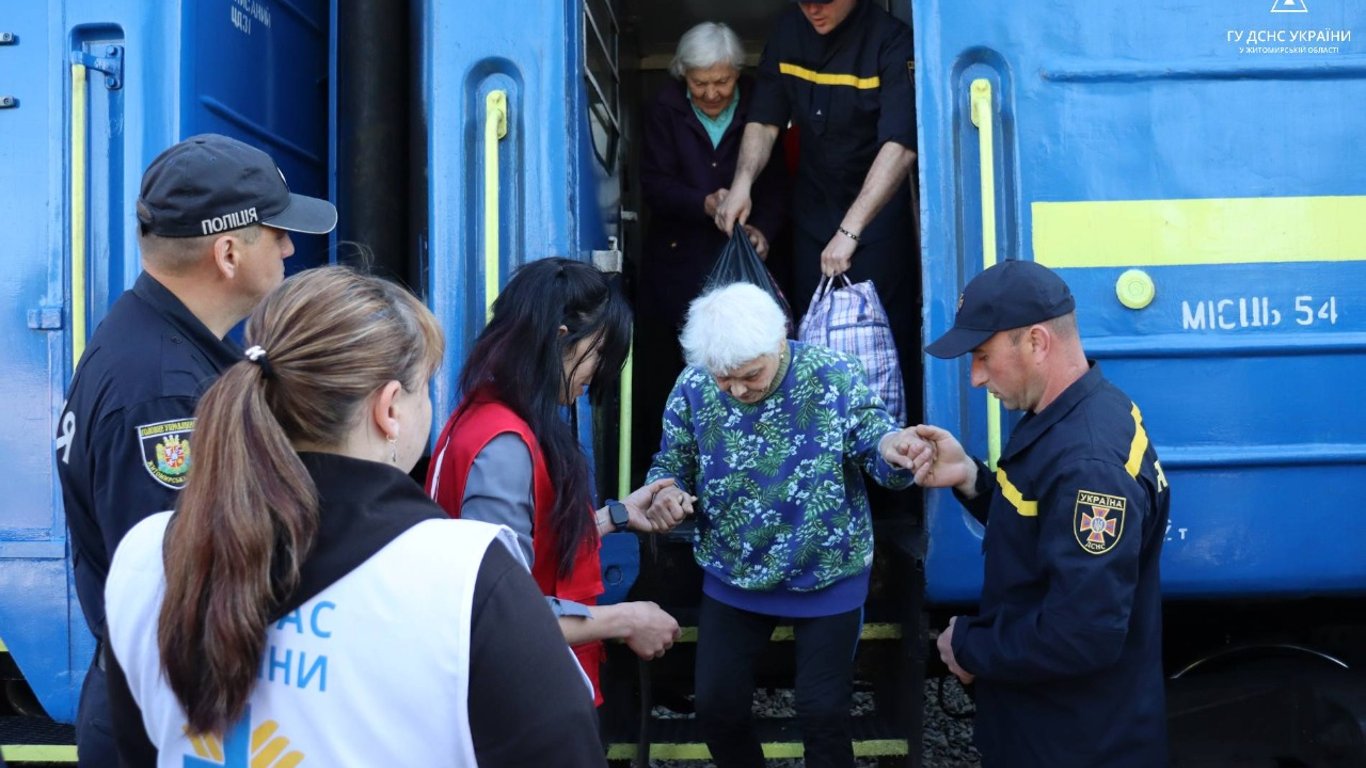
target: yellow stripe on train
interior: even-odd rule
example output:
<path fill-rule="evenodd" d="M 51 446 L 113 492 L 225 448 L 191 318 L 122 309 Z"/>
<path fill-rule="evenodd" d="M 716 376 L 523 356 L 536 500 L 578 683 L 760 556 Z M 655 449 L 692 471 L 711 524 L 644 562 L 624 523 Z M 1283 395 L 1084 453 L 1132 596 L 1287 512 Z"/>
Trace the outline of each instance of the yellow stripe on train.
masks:
<path fill-rule="evenodd" d="M 1036 202 L 1032 204 L 1034 260 L 1051 268 L 1162 266 L 1302 262 L 1366 261 L 1366 196 L 1316 196 L 1064 202 Z"/>

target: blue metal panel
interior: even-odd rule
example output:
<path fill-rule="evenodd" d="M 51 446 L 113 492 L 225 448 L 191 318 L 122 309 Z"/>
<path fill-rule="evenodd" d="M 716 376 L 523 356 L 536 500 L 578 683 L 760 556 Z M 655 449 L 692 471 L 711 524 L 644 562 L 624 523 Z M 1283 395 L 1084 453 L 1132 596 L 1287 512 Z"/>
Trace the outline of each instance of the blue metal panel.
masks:
<path fill-rule="evenodd" d="M 508 104 L 508 134 L 499 144 L 500 186 L 500 267 L 503 283 L 512 269 L 526 261 L 554 255 L 578 256 L 584 248 L 581 230 L 599 216 L 581 202 L 586 160 L 581 153 L 585 125 L 579 60 L 575 53 L 581 35 L 579 3 L 518 0 L 481 6 L 476 14 L 460 4 L 429 0 L 414 5 L 421 37 L 421 102 L 427 140 L 426 199 L 430 218 L 427 245 L 429 302 L 447 334 L 447 358 L 434 386 L 434 412 L 448 415 L 456 405 L 455 377 L 483 321 L 484 163 L 483 156 L 485 97 L 492 90 L 505 90 Z"/>
<path fill-rule="evenodd" d="M 1366 6 L 1351 0 L 1313 0 L 1306 5 L 1247 0 L 1197 4 L 1179 1 L 1061 0 L 1020 4 L 973 0 L 923 0 L 915 3 L 927 339 L 949 328 L 961 286 L 982 268 L 978 133 L 969 116 L 971 81 L 985 77 L 993 86 L 997 236 L 1001 258 L 1056 259 L 1043 242 L 1037 204 L 1100 201 L 1185 201 L 1360 196 L 1366 188 L 1366 161 L 1358 150 L 1366 115 L 1351 106 L 1366 97 Z M 1163 555 L 1164 592 L 1175 597 L 1366 592 L 1366 523 L 1353 513 L 1366 489 L 1366 420 L 1349 387 L 1366 373 L 1366 261 L 1330 232 L 1352 222 L 1330 219 L 1309 237 L 1333 247 L 1295 263 L 1229 253 L 1240 232 L 1212 232 L 1210 259 L 1155 244 L 1153 257 L 1100 266 L 1085 257 L 1055 261 L 1076 294 L 1086 349 L 1139 405 L 1173 488 L 1172 525 Z M 929 592 L 936 602 L 975 601 L 980 588 L 980 530 L 945 492 L 930 493 Z M 978 455 L 985 451 L 985 399 L 967 387 L 967 361 L 926 361 L 927 419 L 960 432 Z M 1126 266 L 1141 267 L 1156 284 L 1156 299 L 1144 309 L 1128 309 L 1116 299 L 1116 281 Z M 1136 233 L 1117 226 L 1086 237 L 1107 252 L 1105 237 L 1130 238 Z M 1181 233 L 1200 224 L 1175 217 L 1161 222 L 1163 232 Z M 1308 297 L 1309 315 L 1296 311 L 1297 297 Z M 1246 228 L 1263 223 L 1232 217 Z M 1169 211 L 1198 210 L 1182 202 Z"/>
<path fill-rule="evenodd" d="M 88 334 L 139 271 L 133 209 L 143 168 L 162 150 L 188 134 L 216 129 L 262 146 L 277 157 L 296 191 L 325 195 L 326 104 L 324 95 L 327 3 L 235 0 L 148 5 L 134 0 L 51 0 L 45 3 L 9 3 L 0 14 L 0 32 L 13 32 L 18 42 L 0 47 L 0 95 L 17 95 L 18 108 L 0 110 L 0 158 L 7 172 L 0 213 L 13 242 L 0 278 L 9 311 L 0 318 L 0 351 L 7 361 L 3 391 L 9 407 L 0 426 L 0 454 L 11 469 L 7 508 L 0 516 L 0 635 L 46 709 L 56 720 L 72 721 L 81 681 L 94 643 L 82 620 L 71 583 L 59 489 L 52 465 L 52 441 L 65 387 L 72 372 L 72 223 L 79 220 L 70 206 L 70 183 L 84 191 L 86 268 L 74 278 L 84 286 Z M 70 61 L 110 57 L 114 45 L 124 65 L 118 88 L 107 87 L 105 74 L 92 71 L 86 76 L 86 169 L 78 179 L 72 165 L 71 122 L 74 108 Z M 301 239 L 293 268 L 324 259 L 322 238 Z M 250 35 L 230 26 L 235 13 L 247 13 L 253 20 Z"/>
<path fill-rule="evenodd" d="M 210 131 L 236 136 L 269 152 L 284 173 L 293 192 L 326 198 L 328 194 L 328 58 L 330 9 L 328 0 L 216 0 L 183 3 L 184 72 L 179 83 L 183 108 L 180 118 L 182 137 Z M 286 263 L 288 273 L 334 260 L 327 252 L 327 237 L 293 235 L 297 254 Z"/>
<path fill-rule="evenodd" d="M 9 238 L 0 275 L 0 354 L 6 362 L 0 390 L 7 407 L 0 411 L 0 453 L 7 463 L 5 505 L 0 515 L 0 635 L 24 673 L 47 683 L 41 699 L 50 712 L 69 718 L 74 712 L 75 692 L 70 655 L 82 649 L 71 647 L 68 616 L 78 615 L 69 589 L 65 561 L 65 531 L 56 500 L 56 478 L 51 446 L 64 378 L 66 351 L 61 309 L 64 302 L 63 256 L 66 227 L 60 202 L 66 197 L 63 169 L 64 98 L 70 77 L 64 64 L 67 47 L 58 6 L 41 3 L 12 3 L 0 16 L 0 32 L 13 34 L 12 43 L 0 46 L 0 95 L 15 98 L 14 106 L 0 111 L 0 163 L 6 183 L 0 189 L 0 223 Z"/>

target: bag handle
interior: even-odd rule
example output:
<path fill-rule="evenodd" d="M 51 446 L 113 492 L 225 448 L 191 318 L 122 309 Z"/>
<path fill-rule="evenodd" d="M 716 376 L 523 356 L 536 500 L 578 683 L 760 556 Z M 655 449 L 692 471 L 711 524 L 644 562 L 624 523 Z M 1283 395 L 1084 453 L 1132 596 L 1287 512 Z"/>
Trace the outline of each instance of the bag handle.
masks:
<path fill-rule="evenodd" d="M 835 277 L 827 276 L 823 275 L 819 281 L 809 305 L 814 306 L 824 299 L 829 293 L 842 288 L 849 288 L 853 286 L 846 273 L 842 273 Z M 835 285 L 837 280 L 842 282 L 844 285 Z"/>

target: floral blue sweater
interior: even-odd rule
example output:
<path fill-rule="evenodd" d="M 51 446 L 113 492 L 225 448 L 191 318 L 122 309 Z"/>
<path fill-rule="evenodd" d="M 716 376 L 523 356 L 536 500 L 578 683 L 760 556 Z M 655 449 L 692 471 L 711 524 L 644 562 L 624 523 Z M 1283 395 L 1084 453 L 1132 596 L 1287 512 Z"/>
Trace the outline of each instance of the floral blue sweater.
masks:
<path fill-rule="evenodd" d="M 822 603 L 822 591 L 849 593 L 829 596 L 842 605 L 821 605 L 833 612 L 860 606 L 866 594 L 867 574 L 874 554 L 869 505 L 860 467 L 884 487 L 903 488 L 912 484 L 912 473 L 889 466 L 877 451 L 881 438 L 897 427 L 880 400 L 866 385 L 861 366 L 851 357 L 824 348 L 790 341 L 791 361 L 777 390 L 759 402 L 748 406 L 720 390 L 707 371 L 689 366 L 679 377 L 665 407 L 663 447 L 655 456 L 646 481 L 673 476 L 680 488 L 698 496 L 694 557 L 706 573 L 704 585 L 709 596 L 748 610 L 789 615 L 824 615 L 791 608 L 803 597 Z M 777 603 L 758 593 L 776 593 Z"/>

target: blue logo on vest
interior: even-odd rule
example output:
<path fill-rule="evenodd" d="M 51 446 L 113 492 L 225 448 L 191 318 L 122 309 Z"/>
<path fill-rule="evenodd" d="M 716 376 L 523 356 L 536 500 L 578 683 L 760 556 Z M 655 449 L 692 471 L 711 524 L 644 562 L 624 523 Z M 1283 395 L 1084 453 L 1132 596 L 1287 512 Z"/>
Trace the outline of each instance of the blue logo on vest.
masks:
<path fill-rule="evenodd" d="M 212 735 L 189 736 L 191 744 L 196 756 L 185 755 L 183 763 L 184 768 L 293 768 L 304 761 L 305 755 L 298 751 L 289 749 L 289 739 L 277 735 L 279 728 L 277 721 L 268 720 L 251 729 L 251 710 L 249 706 L 240 720 L 227 731 L 222 739 Z"/>

